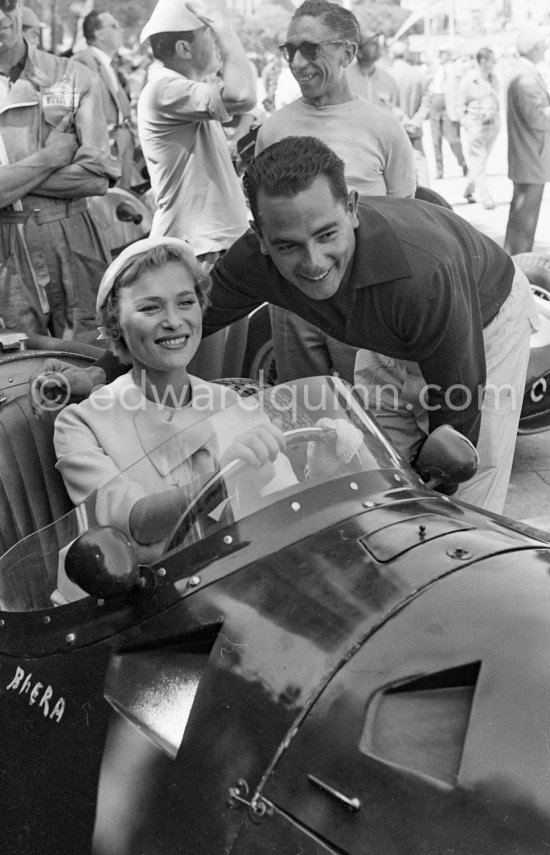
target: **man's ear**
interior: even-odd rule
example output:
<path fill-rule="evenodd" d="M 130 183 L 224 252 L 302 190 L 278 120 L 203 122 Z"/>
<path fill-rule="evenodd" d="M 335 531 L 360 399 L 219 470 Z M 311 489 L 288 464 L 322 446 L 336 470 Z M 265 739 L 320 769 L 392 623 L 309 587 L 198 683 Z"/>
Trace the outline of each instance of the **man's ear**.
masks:
<path fill-rule="evenodd" d="M 357 54 L 358 48 L 357 44 L 351 42 L 345 46 L 345 55 L 342 64 L 344 67 L 348 67 L 352 63 L 355 58 Z"/>
<path fill-rule="evenodd" d="M 255 234 L 259 241 L 261 253 L 264 255 L 269 255 L 259 226 L 258 225 L 255 220 L 251 220 L 250 225 Z"/>
<path fill-rule="evenodd" d="M 183 59 L 189 59 L 191 55 L 191 46 L 190 42 L 182 39 L 177 41 L 174 47 L 174 51 L 178 58 Z"/>
<path fill-rule="evenodd" d="M 359 223 L 357 214 L 357 210 L 359 198 L 359 192 L 353 188 L 349 190 L 347 202 L 347 211 L 350 215 L 352 220 L 352 224 L 354 228 L 358 227 Z"/>

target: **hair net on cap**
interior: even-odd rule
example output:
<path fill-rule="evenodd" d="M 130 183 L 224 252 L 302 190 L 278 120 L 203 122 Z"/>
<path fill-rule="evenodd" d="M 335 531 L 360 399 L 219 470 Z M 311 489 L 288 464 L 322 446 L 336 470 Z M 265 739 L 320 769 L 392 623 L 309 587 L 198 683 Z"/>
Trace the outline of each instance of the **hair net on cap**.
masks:
<path fill-rule="evenodd" d="M 125 248 L 109 266 L 102 277 L 99 287 L 96 300 L 96 309 L 99 314 L 105 303 L 117 277 L 128 265 L 132 259 L 160 245 L 179 247 L 187 257 L 190 264 L 194 265 L 198 264 L 193 250 L 188 242 L 177 238 L 169 237 L 153 237 L 137 241 Z"/>
<path fill-rule="evenodd" d="M 141 43 L 145 42 L 151 35 L 163 32 L 179 32 L 190 31 L 204 27 L 204 23 L 192 12 L 188 9 L 184 0 L 159 0 L 148 21 L 145 25 L 141 33 L 140 38 Z"/>

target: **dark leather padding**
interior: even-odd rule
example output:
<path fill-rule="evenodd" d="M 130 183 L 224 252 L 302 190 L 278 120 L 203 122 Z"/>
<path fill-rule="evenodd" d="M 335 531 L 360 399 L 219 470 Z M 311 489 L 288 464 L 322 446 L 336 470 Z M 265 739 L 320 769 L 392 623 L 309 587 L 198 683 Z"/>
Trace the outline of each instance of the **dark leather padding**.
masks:
<path fill-rule="evenodd" d="M 58 526 L 48 528 L 51 523 L 64 517 L 73 509 L 62 479 L 55 467 L 56 459 L 53 442 L 54 414 L 47 414 L 39 421 L 32 412 L 29 397 L 29 380 L 47 357 L 53 356 L 75 364 L 89 365 L 93 360 L 88 357 L 63 354 L 23 352 L 0 360 L 0 557 L 0 609 L 24 611 L 51 607 L 50 595 L 56 586 L 58 553 L 74 526 L 73 515 Z M 17 546 L 24 537 L 29 539 Z"/>

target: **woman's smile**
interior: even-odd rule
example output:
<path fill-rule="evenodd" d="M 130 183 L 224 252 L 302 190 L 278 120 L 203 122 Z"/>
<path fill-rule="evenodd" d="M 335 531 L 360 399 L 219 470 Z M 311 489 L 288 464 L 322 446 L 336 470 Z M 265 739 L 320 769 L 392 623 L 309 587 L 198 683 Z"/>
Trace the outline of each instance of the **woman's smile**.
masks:
<path fill-rule="evenodd" d="M 129 353 L 134 371 L 146 372 L 149 383 L 159 388 L 170 386 L 176 389 L 187 382 L 187 366 L 195 354 L 200 342 L 202 333 L 202 312 L 192 276 L 178 263 L 167 263 L 161 268 L 148 270 L 133 283 L 121 291 L 119 313 L 119 321 L 124 343 Z"/>

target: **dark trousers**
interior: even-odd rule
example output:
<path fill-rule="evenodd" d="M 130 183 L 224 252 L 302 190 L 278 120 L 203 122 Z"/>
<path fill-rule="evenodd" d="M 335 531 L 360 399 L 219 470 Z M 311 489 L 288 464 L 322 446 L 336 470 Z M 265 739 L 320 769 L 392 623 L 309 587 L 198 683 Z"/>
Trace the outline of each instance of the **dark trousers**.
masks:
<path fill-rule="evenodd" d="M 504 246 L 505 250 L 511 255 L 532 251 L 544 188 L 544 184 L 513 184 L 513 195 L 510 206 Z"/>

